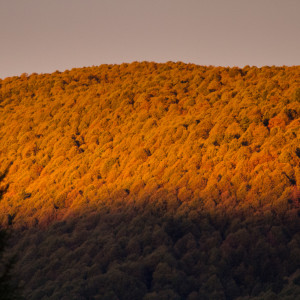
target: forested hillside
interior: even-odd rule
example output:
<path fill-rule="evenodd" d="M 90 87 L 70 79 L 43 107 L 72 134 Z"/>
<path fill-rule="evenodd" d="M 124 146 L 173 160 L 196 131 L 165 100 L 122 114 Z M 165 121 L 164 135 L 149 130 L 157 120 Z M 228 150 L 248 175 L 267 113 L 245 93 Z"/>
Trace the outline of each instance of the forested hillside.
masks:
<path fill-rule="evenodd" d="M 11 250 L 20 254 L 15 271 L 27 299 L 270 299 L 294 299 L 300 295 L 300 223 L 300 67 L 252 67 L 236 68 L 208 67 L 179 63 L 160 64 L 144 62 L 118 65 L 104 65 L 48 74 L 34 74 L 0 80 L 0 170 L 3 177 L 1 184 L 0 220 L 2 225 L 12 231 Z"/>

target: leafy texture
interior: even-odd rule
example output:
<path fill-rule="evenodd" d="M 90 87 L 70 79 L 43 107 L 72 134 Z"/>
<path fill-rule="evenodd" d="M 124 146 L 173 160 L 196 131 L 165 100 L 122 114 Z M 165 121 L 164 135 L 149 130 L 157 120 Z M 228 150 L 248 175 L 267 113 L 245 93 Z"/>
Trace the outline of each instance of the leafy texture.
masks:
<path fill-rule="evenodd" d="M 19 263 L 20 277 L 25 282 L 29 299 L 126 299 L 232 299 L 243 297 L 294 299 L 299 290 L 299 273 L 300 123 L 300 67 L 254 67 L 234 68 L 208 67 L 179 63 L 143 63 L 108 65 L 47 74 L 7 78 L 0 81 L 0 165 L 4 168 L 11 166 L 2 185 L 8 188 L 0 203 L 0 215 L 3 226 L 13 226 L 16 238 L 12 248 L 26 253 Z"/>

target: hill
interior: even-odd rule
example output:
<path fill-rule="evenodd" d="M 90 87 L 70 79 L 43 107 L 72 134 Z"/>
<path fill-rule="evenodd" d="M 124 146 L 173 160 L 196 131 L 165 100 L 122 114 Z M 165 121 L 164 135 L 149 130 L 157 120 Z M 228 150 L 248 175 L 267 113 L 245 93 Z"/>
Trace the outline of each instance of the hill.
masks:
<path fill-rule="evenodd" d="M 300 67 L 252 67 L 236 68 L 208 67 L 179 63 L 160 64 L 145 62 L 84 68 L 50 74 L 34 74 L 0 80 L 0 166 L 4 178 L 1 183 L 3 195 L 0 205 L 0 214 L 2 226 L 11 228 L 15 235 L 10 249 L 26 253 L 19 261 L 19 276 L 25 286 L 25 294 L 31 299 L 114 299 L 232 299 L 240 297 L 294 297 L 299 291 L 299 275 L 300 239 L 299 230 L 300 170 Z"/>

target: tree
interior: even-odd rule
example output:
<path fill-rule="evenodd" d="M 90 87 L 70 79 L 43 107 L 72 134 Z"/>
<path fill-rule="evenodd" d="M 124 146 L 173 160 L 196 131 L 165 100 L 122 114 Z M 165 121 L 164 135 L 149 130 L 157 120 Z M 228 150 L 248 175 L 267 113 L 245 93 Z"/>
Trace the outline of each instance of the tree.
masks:
<path fill-rule="evenodd" d="M 8 233 L 4 229 L 0 229 L 0 300 L 4 300 L 23 299 L 20 295 L 18 290 L 12 280 L 13 279 L 11 273 L 15 261 L 15 257 L 6 258 L 5 254 L 5 250 L 7 243 L 8 237 Z M 0 184 L 5 177 L 8 171 L 8 168 L 0 177 Z M 5 190 L 5 189 L 0 189 L 0 202 Z"/>
<path fill-rule="evenodd" d="M 0 233 L 0 300 L 22 299 L 19 294 L 17 290 L 12 282 L 12 278 L 11 273 L 14 262 L 15 259 L 13 258 L 8 259 L 4 257 L 5 248 L 8 236 L 6 232 L 7 231 L 1 230 Z"/>

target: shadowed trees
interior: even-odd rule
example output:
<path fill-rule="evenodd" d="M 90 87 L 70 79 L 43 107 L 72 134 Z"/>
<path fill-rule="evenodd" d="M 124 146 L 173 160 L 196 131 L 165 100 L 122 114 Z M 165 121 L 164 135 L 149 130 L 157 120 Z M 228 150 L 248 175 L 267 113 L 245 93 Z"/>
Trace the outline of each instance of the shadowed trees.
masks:
<path fill-rule="evenodd" d="M 9 238 L 7 231 L 0 227 L 0 300 L 11 300 L 24 299 L 20 295 L 20 293 L 18 289 L 16 280 L 12 276 L 12 272 L 16 261 L 16 257 L 12 257 L 5 251 L 7 247 L 7 243 Z M 3 195 L 7 189 L 7 186 L 5 186 L 0 188 L 0 202 Z M 9 169 L 6 169 L 0 176 L 0 184 L 4 179 Z"/>

